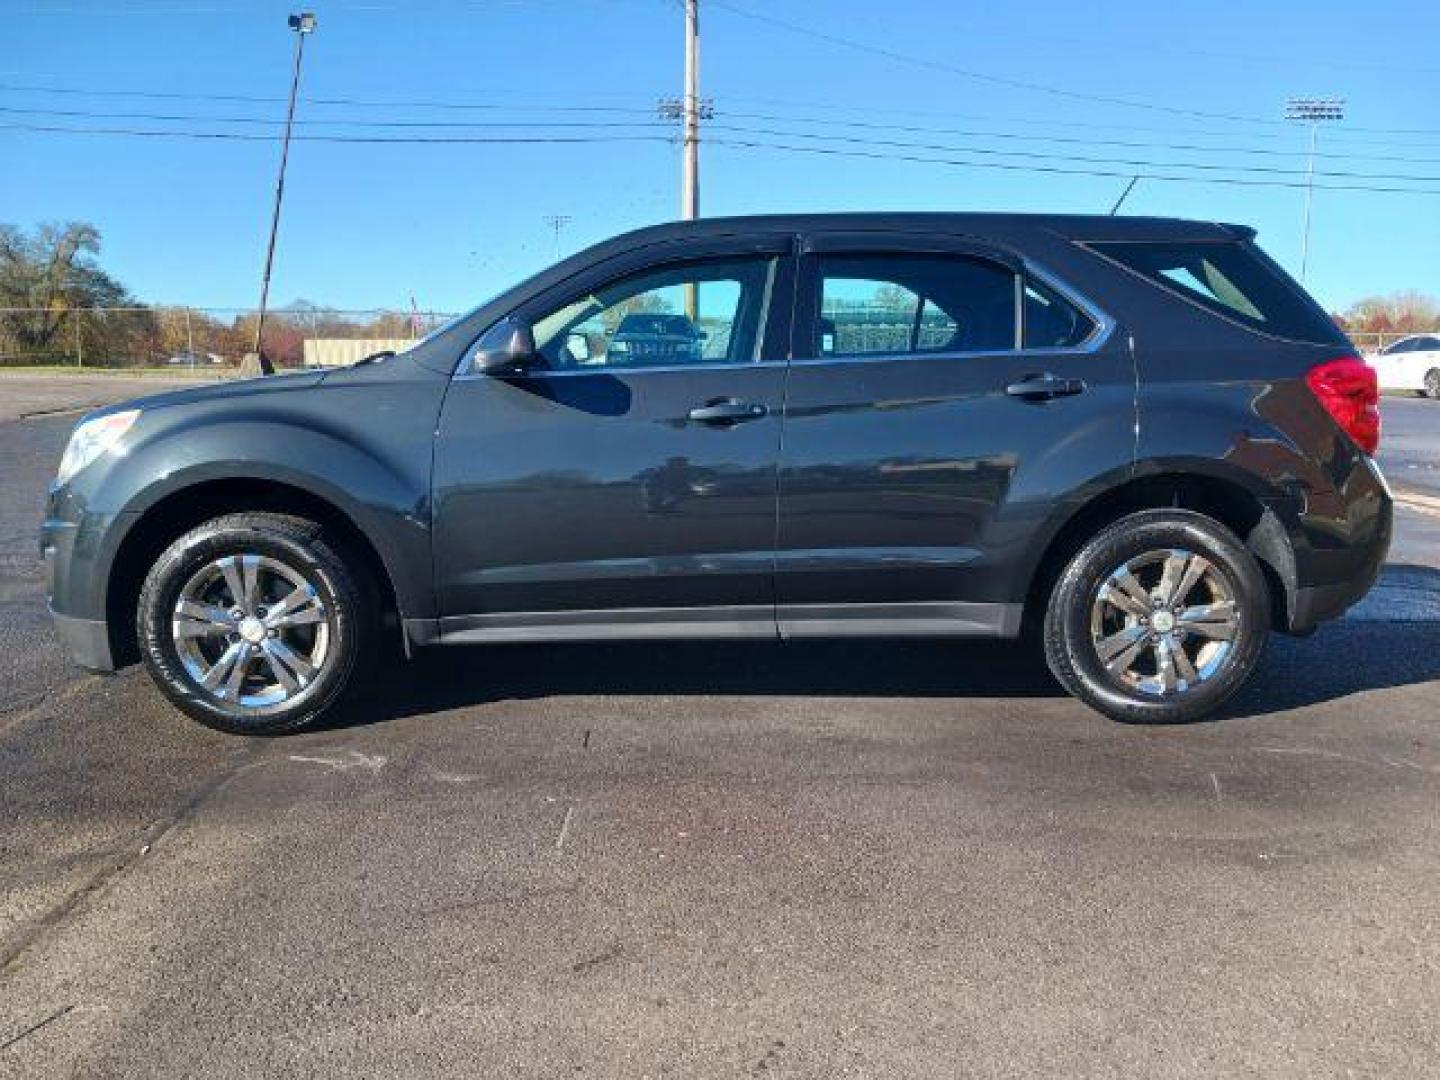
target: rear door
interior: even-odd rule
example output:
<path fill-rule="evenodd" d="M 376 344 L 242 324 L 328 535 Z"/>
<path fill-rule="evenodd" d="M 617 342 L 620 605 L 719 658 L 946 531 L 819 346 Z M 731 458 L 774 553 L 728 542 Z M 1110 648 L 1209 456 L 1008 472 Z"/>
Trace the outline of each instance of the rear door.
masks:
<path fill-rule="evenodd" d="M 793 273 L 792 238 L 759 236 L 678 243 L 596 267 L 526 303 L 515 315 L 532 326 L 543 362 L 515 376 L 458 373 L 444 404 L 435 448 L 435 569 L 442 635 L 459 640 L 553 637 L 720 635 L 763 636 L 775 634 L 773 576 L 777 465 Z"/>
<path fill-rule="evenodd" d="M 1129 352 L 1101 311 L 1025 266 L 1015 254 L 979 243 L 913 235 L 823 233 L 808 238 L 801 262 L 794 347 L 785 412 L 777 553 L 778 616 L 782 635 L 1007 633 L 1017 629 L 1024 584 L 1021 571 L 1029 542 L 1058 499 L 1093 470 L 1128 467 L 1133 455 L 1135 383 Z"/>

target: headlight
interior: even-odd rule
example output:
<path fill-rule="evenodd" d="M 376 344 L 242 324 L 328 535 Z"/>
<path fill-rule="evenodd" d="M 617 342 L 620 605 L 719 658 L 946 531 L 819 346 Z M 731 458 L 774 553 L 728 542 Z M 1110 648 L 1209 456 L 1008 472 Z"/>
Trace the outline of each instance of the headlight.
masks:
<path fill-rule="evenodd" d="M 57 475 L 57 483 L 64 484 L 106 452 L 113 450 L 123 436 L 132 426 L 140 414 L 140 410 L 128 410 L 107 415 L 83 422 L 73 432 L 62 456 Z"/>

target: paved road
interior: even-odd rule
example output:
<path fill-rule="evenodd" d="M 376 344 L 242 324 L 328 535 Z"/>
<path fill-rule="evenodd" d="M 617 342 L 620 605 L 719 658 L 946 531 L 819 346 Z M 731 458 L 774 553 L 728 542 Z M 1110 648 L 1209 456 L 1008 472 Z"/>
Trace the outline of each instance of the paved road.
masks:
<path fill-rule="evenodd" d="M 191 376 L 133 376 L 102 374 L 35 375 L 7 372 L 0 368 L 0 422 L 56 414 L 72 414 L 118 401 L 160 392 L 177 387 L 212 381 L 218 376 L 202 374 Z"/>
<path fill-rule="evenodd" d="M 1416 397 L 1398 397 L 1388 396 L 1382 399 L 1382 449 L 1380 458 L 1388 478 L 1399 487 L 1418 489 L 1440 496 L 1440 401 Z"/>
<path fill-rule="evenodd" d="M 56 418 L 0 425 L 0 1075 L 28 1076 L 905 1077 L 1001 1076 L 1436 1076 L 1440 1071 L 1440 578 L 1433 519 L 1404 510 L 1396 558 L 1373 602 L 1306 641 L 1276 640 L 1254 685 L 1222 721 L 1168 730 L 1113 725 L 1061 695 L 1034 659 L 998 645 L 860 643 L 513 648 L 437 653 L 394 673 L 369 711 L 330 731 L 270 741 L 224 738 L 181 720 L 135 672 L 108 679 L 77 675 L 58 658 L 44 618 L 33 534 L 39 497 L 70 421 Z"/>

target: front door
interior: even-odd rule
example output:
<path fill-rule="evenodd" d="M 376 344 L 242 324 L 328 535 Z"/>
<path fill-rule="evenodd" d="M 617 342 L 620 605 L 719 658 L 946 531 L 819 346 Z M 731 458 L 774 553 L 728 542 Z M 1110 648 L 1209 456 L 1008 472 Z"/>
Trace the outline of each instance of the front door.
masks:
<path fill-rule="evenodd" d="M 775 634 L 773 576 L 777 469 L 792 275 L 788 238 L 668 252 L 637 265 L 589 271 L 529 302 L 516 315 L 533 327 L 541 362 L 517 375 L 458 374 L 444 403 L 435 446 L 435 566 L 442 635 L 453 640 L 502 640 L 508 637 L 767 636 Z"/>
<path fill-rule="evenodd" d="M 1102 458 L 1128 464 L 1133 455 L 1135 383 L 1128 351 L 1103 315 L 1031 273 L 1012 255 L 980 245 L 931 237 L 832 234 L 811 238 L 800 271 L 795 352 L 788 389 L 781 475 L 781 513 L 777 554 L 778 618 L 785 636 L 848 634 L 1006 634 L 1018 629 L 1024 556 L 1057 498 L 1084 482 L 1098 442 L 1106 448 Z"/>

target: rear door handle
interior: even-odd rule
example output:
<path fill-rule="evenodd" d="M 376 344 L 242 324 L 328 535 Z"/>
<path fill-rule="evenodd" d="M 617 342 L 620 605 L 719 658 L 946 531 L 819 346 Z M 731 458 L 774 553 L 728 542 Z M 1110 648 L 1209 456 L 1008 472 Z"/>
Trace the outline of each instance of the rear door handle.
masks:
<path fill-rule="evenodd" d="M 768 414 L 768 408 L 762 404 L 748 402 L 730 398 L 712 400 L 701 406 L 688 410 L 688 420 L 714 425 L 731 425 L 762 418 Z"/>
<path fill-rule="evenodd" d="M 1049 373 L 1028 376 L 1007 386 L 1005 391 L 1007 395 L 1030 400 L 1046 400 L 1083 393 L 1086 389 L 1086 384 L 1080 379 L 1059 377 Z"/>

